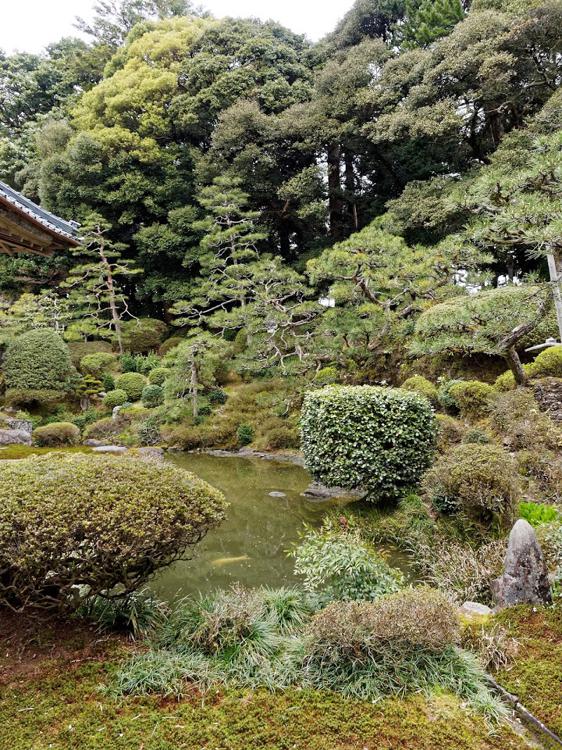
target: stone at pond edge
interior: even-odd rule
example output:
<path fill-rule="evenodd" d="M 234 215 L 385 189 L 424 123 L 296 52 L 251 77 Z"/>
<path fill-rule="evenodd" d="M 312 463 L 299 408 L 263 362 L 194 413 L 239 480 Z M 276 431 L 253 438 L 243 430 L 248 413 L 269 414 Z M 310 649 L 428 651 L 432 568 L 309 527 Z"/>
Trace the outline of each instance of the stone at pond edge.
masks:
<path fill-rule="evenodd" d="M 360 499 L 365 495 L 365 491 L 353 490 L 349 490 L 339 487 L 327 487 L 319 482 L 313 481 L 302 494 L 304 497 L 316 499 L 320 499 L 343 498 L 347 497 Z"/>
<path fill-rule="evenodd" d="M 103 446 L 93 447 L 93 452 L 97 453 L 110 454 L 122 455 L 128 452 L 127 448 L 122 446 L 108 445 Z"/>
<path fill-rule="evenodd" d="M 278 498 L 282 498 L 286 497 L 286 493 L 279 491 L 273 491 L 268 493 L 270 497 Z"/>
<path fill-rule="evenodd" d="M 493 612 L 491 608 L 481 603 L 468 601 L 463 603 L 459 610 L 460 615 L 467 619 L 477 619 L 491 615 Z"/>
<path fill-rule="evenodd" d="M 23 445 L 30 446 L 32 441 L 31 434 L 25 430 L 17 429 L 0 429 L 0 446 L 19 445 Z"/>
<path fill-rule="evenodd" d="M 525 519 L 519 519 L 512 528 L 509 538 L 508 548 L 504 563 L 504 574 L 492 582 L 492 591 L 498 607 L 507 607 L 519 604 L 539 604 L 550 603 L 552 599 L 547 566 L 541 549 L 532 526 Z"/>

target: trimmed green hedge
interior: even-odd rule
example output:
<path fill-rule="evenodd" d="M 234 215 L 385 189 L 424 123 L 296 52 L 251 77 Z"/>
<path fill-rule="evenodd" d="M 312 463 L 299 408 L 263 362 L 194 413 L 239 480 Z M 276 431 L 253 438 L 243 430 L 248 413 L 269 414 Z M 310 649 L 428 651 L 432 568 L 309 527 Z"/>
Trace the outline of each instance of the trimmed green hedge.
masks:
<path fill-rule="evenodd" d="M 223 519 L 225 502 L 221 493 L 192 474 L 171 465 L 157 465 L 134 458 L 52 453 L 11 462 L 0 462 L 0 596 L 0 603 L 19 608 L 28 606 L 46 609 L 72 608 L 78 604 L 75 595 L 77 586 L 87 586 L 91 596 L 122 587 L 123 593 L 134 591 L 146 582 L 153 572 L 181 557 Z"/>
<path fill-rule="evenodd" d="M 50 424 L 41 426 L 37 428 L 33 431 L 33 439 L 36 444 L 40 446 L 51 446 L 76 445 L 80 439 L 80 430 L 75 424 L 68 422 L 51 422 Z"/>
<path fill-rule="evenodd" d="M 28 390 L 51 390 L 62 391 L 67 389 L 69 379 L 75 372 L 67 345 L 59 335 L 50 329 L 34 329 L 19 336 L 8 346 L 4 359 L 3 368 L 6 384 L 9 389 Z"/>
<path fill-rule="evenodd" d="M 142 403 L 147 408 L 154 408 L 161 405 L 164 400 L 164 393 L 162 387 L 156 384 L 149 384 L 142 390 Z"/>
<path fill-rule="evenodd" d="M 133 402 L 140 400 L 143 390 L 147 384 L 147 380 L 144 375 L 134 372 L 128 372 L 119 376 L 115 381 L 116 389 L 125 391 L 129 400 Z"/>
<path fill-rule="evenodd" d="M 437 429 L 434 414 L 428 401 L 417 394 L 399 389 L 367 386 L 333 386 L 306 394 L 301 421 L 301 435 L 306 467 L 316 479 L 330 486 L 339 486 L 349 489 L 365 489 L 371 499 L 399 497 L 409 487 L 416 484 L 430 464 L 434 453 Z"/>
<path fill-rule="evenodd" d="M 117 406 L 121 406 L 128 402 L 128 396 L 126 391 L 122 389 L 114 389 L 108 392 L 107 392 L 103 400 L 104 405 L 108 408 L 112 409 Z"/>

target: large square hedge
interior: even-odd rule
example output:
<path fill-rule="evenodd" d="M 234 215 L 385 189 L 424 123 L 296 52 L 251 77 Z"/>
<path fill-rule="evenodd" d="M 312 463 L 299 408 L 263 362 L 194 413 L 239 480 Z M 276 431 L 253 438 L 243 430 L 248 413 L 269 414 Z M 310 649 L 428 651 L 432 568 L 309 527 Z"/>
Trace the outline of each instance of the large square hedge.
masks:
<path fill-rule="evenodd" d="M 364 489 L 371 500 L 399 497 L 408 488 L 416 484 L 432 461 L 436 436 L 436 422 L 432 408 L 427 399 L 415 393 L 399 389 L 368 386 L 332 386 L 306 394 L 301 421 L 301 435 L 306 467 L 316 479 L 329 486 L 338 486 L 348 489 Z"/>

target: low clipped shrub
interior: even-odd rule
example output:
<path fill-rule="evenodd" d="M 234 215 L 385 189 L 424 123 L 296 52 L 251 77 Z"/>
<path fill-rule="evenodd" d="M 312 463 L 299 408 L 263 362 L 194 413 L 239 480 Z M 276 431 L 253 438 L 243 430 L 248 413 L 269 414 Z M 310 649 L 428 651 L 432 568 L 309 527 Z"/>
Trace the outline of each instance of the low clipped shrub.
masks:
<path fill-rule="evenodd" d="M 434 405 L 438 403 L 438 388 L 426 378 L 419 375 L 414 375 L 405 380 L 400 387 L 405 390 L 412 391 L 425 397 Z"/>
<path fill-rule="evenodd" d="M 519 450 L 516 455 L 519 473 L 530 480 L 530 490 L 529 494 L 533 494 L 533 484 L 537 487 L 537 499 L 543 500 L 553 503 L 562 503 L 562 456 L 553 451 L 540 449 L 542 450 Z"/>
<path fill-rule="evenodd" d="M 44 407 L 52 408 L 58 404 L 62 404 L 68 396 L 68 392 L 50 389 L 29 389 L 11 388 L 6 391 L 5 398 L 6 405 L 18 408 L 22 407 L 32 409 Z"/>
<path fill-rule="evenodd" d="M 461 442 L 465 433 L 465 429 L 464 425 L 452 416 L 444 414 L 436 414 L 437 431 L 437 448 L 439 452 L 445 452 L 452 445 L 457 444 Z"/>
<path fill-rule="evenodd" d="M 104 405 L 109 409 L 113 409 L 117 406 L 121 406 L 129 401 L 128 396 L 126 391 L 122 389 L 114 389 L 107 393 L 103 400 Z"/>
<path fill-rule="evenodd" d="M 362 540 L 355 530 L 340 527 L 330 521 L 325 521 L 321 530 L 309 529 L 299 545 L 291 553 L 295 560 L 295 574 L 303 576 L 305 589 L 318 595 L 324 600 L 374 600 L 383 595 L 397 591 L 404 584 L 402 573 L 391 568 L 372 546 Z"/>
<path fill-rule="evenodd" d="M 280 427 L 275 427 L 267 432 L 265 437 L 268 449 L 272 450 L 283 449 L 295 449 L 299 448 L 300 442 L 300 436 L 298 430 L 287 426 L 282 426 Z"/>
<path fill-rule="evenodd" d="M 140 373 L 147 376 L 151 371 L 160 366 L 161 360 L 159 356 L 153 352 L 149 352 L 146 354 L 137 354 L 125 353 L 120 356 L 119 360 L 122 372 L 133 372 Z"/>
<path fill-rule="evenodd" d="M 143 391 L 147 383 L 145 376 L 139 373 L 133 372 L 129 372 L 121 375 L 115 380 L 116 389 L 125 391 L 129 401 L 134 402 L 140 400 Z"/>
<path fill-rule="evenodd" d="M 105 371 L 113 369 L 117 366 L 117 359 L 114 354 L 107 352 L 99 352 L 85 355 L 80 361 L 80 369 L 83 373 L 91 375 L 98 378 L 102 377 Z"/>
<path fill-rule="evenodd" d="M 442 381 L 438 388 L 438 403 L 446 412 L 455 414 L 459 411 L 455 400 L 450 392 L 451 387 L 463 381 L 456 379 Z"/>
<path fill-rule="evenodd" d="M 455 447 L 441 457 L 424 477 L 423 486 L 434 507 L 440 512 L 446 514 L 462 513 L 487 526 L 496 525 L 503 529 L 511 524 L 521 489 L 514 460 L 500 446 L 465 443 Z"/>
<path fill-rule="evenodd" d="M 162 343 L 168 331 L 168 326 L 161 320 L 150 318 L 141 318 L 129 320 L 122 324 L 122 338 L 125 351 L 135 354 L 137 353 L 142 354 L 153 350 L 157 350 Z"/>
<path fill-rule="evenodd" d="M 161 431 L 161 423 L 159 418 L 155 415 L 154 415 L 140 423 L 137 429 L 138 439 L 141 446 L 155 446 L 160 444 L 162 440 Z"/>
<path fill-rule="evenodd" d="M 5 353 L 3 364 L 3 371 L 6 384 L 9 389 L 17 389 L 23 391 L 51 390 L 64 391 L 68 389 L 69 380 L 75 373 L 67 344 L 53 329 L 33 329 L 15 338 L 8 346 Z"/>
<path fill-rule="evenodd" d="M 106 393 L 110 391 L 115 390 L 115 376 L 111 373 L 105 372 L 102 376 L 102 383 L 103 389 Z"/>
<path fill-rule="evenodd" d="M 539 353 L 532 364 L 534 376 L 539 377 L 551 376 L 554 377 L 562 377 L 562 345 L 558 345 L 546 349 Z"/>
<path fill-rule="evenodd" d="M 0 563 L 3 573 L 0 582 L 0 602 L 14 608 L 71 609 L 79 605 L 75 595 L 81 585 L 90 597 L 110 592 L 126 595 L 138 589 L 157 569 L 185 556 L 224 516 L 225 501 L 221 493 L 193 475 L 170 465 L 156 465 L 133 458 L 54 453 L 0 464 Z"/>
<path fill-rule="evenodd" d="M 158 354 L 162 357 L 184 341 L 183 337 L 175 336 L 165 340 L 158 348 Z"/>
<path fill-rule="evenodd" d="M 161 386 L 154 384 L 150 384 L 145 386 L 142 392 L 141 397 L 143 405 L 147 408 L 154 408 L 162 404 L 164 400 L 164 392 Z"/>
<path fill-rule="evenodd" d="M 68 343 L 68 346 L 72 361 L 75 367 L 78 368 L 83 357 L 87 355 L 100 352 L 111 353 L 112 351 L 112 346 L 109 342 L 103 341 L 73 341 Z"/>
<path fill-rule="evenodd" d="M 338 380 L 338 372 L 336 368 L 331 366 L 329 366 L 320 369 L 314 376 L 314 383 L 319 387 L 335 384 Z"/>
<path fill-rule="evenodd" d="M 156 367 L 148 372 L 148 380 L 150 384 L 162 386 L 170 372 L 169 368 L 161 367 Z"/>
<path fill-rule="evenodd" d="M 84 431 L 84 439 L 104 440 L 109 438 L 114 440 L 118 436 L 129 426 L 129 420 L 121 414 L 116 420 L 111 417 L 103 418 L 88 425 Z"/>
<path fill-rule="evenodd" d="M 530 390 L 519 388 L 515 390 L 501 394 L 494 402 L 491 412 L 491 420 L 493 428 L 499 433 L 512 450 L 535 449 L 539 446 L 551 449 L 557 449 L 562 446 L 562 430 L 553 423 L 549 416 L 541 411 L 538 404 Z"/>
<path fill-rule="evenodd" d="M 475 381 L 460 381 L 452 385 L 449 389 L 449 393 L 462 415 L 469 417 L 476 417 L 483 416 L 489 413 L 496 393 L 493 387 L 486 383 L 473 380 Z"/>
<path fill-rule="evenodd" d="M 248 445 L 253 442 L 254 436 L 254 430 L 252 426 L 248 424 L 240 424 L 237 429 L 237 435 L 238 443 L 242 446 Z"/>
<path fill-rule="evenodd" d="M 498 391 L 503 393 L 504 392 L 510 391 L 515 389 L 517 385 L 513 374 L 511 370 L 508 370 L 497 377 L 494 383 L 494 388 Z M 535 372 L 534 364 L 525 364 L 522 366 L 524 371 L 529 378 L 534 377 L 536 373 Z"/>
<path fill-rule="evenodd" d="M 490 435 L 485 431 L 481 429 L 477 428 L 472 428 L 467 430 L 462 439 L 462 442 L 465 443 L 488 444 L 492 442 Z"/>
<path fill-rule="evenodd" d="M 437 429 L 433 411 L 428 401 L 417 394 L 399 389 L 365 386 L 333 386 L 305 395 L 301 421 L 301 435 L 306 467 L 316 479 L 327 485 L 366 490 L 370 499 L 385 497 L 395 498 L 417 482 L 430 464 L 434 453 Z"/>
<path fill-rule="evenodd" d="M 68 422 L 52 422 L 50 424 L 38 427 L 33 432 L 33 441 L 39 446 L 43 446 L 52 447 L 70 445 L 77 445 L 80 440 L 80 430 L 75 424 Z"/>

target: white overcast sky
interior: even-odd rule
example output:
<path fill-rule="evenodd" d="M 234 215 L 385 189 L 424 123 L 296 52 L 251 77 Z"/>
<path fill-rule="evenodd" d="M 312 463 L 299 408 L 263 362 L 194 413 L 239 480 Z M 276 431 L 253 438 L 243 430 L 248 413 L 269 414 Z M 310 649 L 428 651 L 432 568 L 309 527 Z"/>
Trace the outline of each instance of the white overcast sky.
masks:
<path fill-rule="evenodd" d="M 90 17 L 95 0 L 0 0 L 0 48 L 7 52 L 16 50 L 38 52 L 47 44 L 63 37 L 77 34 L 73 26 L 75 16 Z M 258 17 L 265 20 L 271 19 L 278 21 L 296 32 L 306 34 L 311 40 L 315 40 L 332 30 L 336 23 L 353 4 L 353 0 L 203 0 L 200 4 L 216 16 Z"/>

